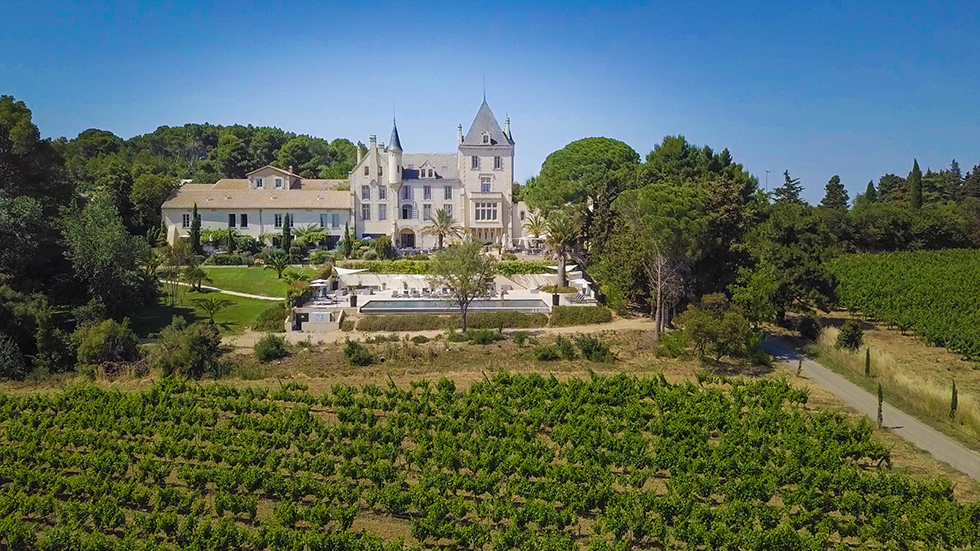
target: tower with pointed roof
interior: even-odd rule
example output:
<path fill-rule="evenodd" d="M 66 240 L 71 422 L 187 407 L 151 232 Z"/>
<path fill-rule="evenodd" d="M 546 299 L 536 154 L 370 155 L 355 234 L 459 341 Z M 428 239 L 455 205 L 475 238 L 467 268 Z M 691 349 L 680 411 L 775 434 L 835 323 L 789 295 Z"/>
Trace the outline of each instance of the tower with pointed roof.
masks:
<path fill-rule="evenodd" d="M 404 248 L 429 249 L 435 246 L 435 239 L 423 232 L 440 209 L 449 212 L 464 230 L 476 240 L 510 247 L 518 242 L 523 234 L 522 223 L 526 208 L 523 204 L 515 204 L 512 197 L 514 149 L 509 117 L 501 129 L 485 98 L 467 133 L 463 134 L 461 124 L 457 129 L 456 151 L 452 153 L 407 153 L 403 151 L 395 119 L 388 146 L 378 144 L 372 135 L 367 154 L 360 159 L 350 174 L 350 189 L 355 233 L 362 238 L 377 238 L 387 234 L 397 246 Z"/>

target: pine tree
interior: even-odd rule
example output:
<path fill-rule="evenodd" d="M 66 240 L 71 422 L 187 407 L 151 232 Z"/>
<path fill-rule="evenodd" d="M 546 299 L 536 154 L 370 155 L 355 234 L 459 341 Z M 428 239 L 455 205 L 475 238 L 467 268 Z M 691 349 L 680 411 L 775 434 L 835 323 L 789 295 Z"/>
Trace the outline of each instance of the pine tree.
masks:
<path fill-rule="evenodd" d="M 878 194 L 872 179 L 868 184 L 865 194 L 865 199 L 870 203 L 874 203 L 878 201 Z"/>
<path fill-rule="evenodd" d="M 958 407 L 958 397 L 956 385 L 954 379 L 952 386 L 952 391 L 950 411 L 950 417 L 952 420 L 955 416 L 956 411 Z"/>
<path fill-rule="evenodd" d="M 878 385 L 878 397 L 877 420 L 877 425 L 880 430 L 883 426 L 883 396 L 882 387 L 880 383 Z"/>
<path fill-rule="evenodd" d="M 942 192 L 945 200 L 958 203 L 962 201 L 964 189 L 964 181 L 961 169 L 957 161 L 953 159 L 949 168 L 941 172 L 941 178 L 943 187 Z"/>
<path fill-rule="evenodd" d="M 821 202 L 821 206 L 831 209 L 841 211 L 847 211 L 849 200 L 849 196 L 847 191 L 841 182 L 839 175 L 834 175 L 829 181 L 825 189 L 825 196 Z"/>
<path fill-rule="evenodd" d="M 871 366 L 870 347 L 866 348 L 865 369 L 865 373 L 866 377 L 871 377 Z"/>
<path fill-rule="evenodd" d="M 970 173 L 968 173 L 964 181 L 963 188 L 963 195 L 966 197 L 971 197 L 980 198 L 980 165 L 976 165 Z"/>
<path fill-rule="evenodd" d="M 201 246 L 201 218 L 198 212 L 197 204 L 194 203 L 192 214 L 191 228 L 190 229 L 189 236 L 193 253 L 199 255 L 203 254 L 203 250 Z"/>
<path fill-rule="evenodd" d="M 282 248 L 284 252 L 289 253 L 293 238 L 291 228 L 291 216 L 287 213 L 284 217 L 282 231 Z"/>
<path fill-rule="evenodd" d="M 801 197 L 802 187 L 799 178 L 792 179 L 787 169 L 784 172 L 784 184 L 774 190 L 775 202 L 791 202 L 802 203 Z"/>
<path fill-rule="evenodd" d="M 914 162 L 913 168 L 909 175 L 908 179 L 909 201 L 912 208 L 917 209 L 921 208 L 923 200 L 922 173 L 916 159 Z"/>

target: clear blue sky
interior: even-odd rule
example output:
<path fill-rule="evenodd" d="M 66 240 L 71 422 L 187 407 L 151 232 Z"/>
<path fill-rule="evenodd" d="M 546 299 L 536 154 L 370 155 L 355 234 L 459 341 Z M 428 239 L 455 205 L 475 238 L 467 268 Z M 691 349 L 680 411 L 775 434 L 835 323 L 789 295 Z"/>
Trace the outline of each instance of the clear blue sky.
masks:
<path fill-rule="evenodd" d="M 820 2 L 689 2 L 586 4 L 471 2 L 423 3 L 249 2 L 63 2 L 7 0 L 0 5 L 0 92 L 27 101 L 44 136 L 72 136 L 94 126 L 127 137 L 189 122 L 267 125 L 328 138 L 345 137 L 366 142 L 372 132 L 387 140 L 394 101 L 403 146 L 409 151 L 454 151 L 457 123 L 467 129 L 481 102 L 484 76 L 488 100 L 500 122 L 509 113 L 517 146 L 516 178 L 536 175 L 545 156 L 569 142 L 586 136 L 608 136 L 626 141 L 644 157 L 666 134 L 682 134 L 696 144 L 729 149 L 760 181 L 778 184 L 784 169 L 801 178 L 809 201 L 817 202 L 829 177 L 838 172 L 853 195 L 887 171 L 907 175 L 915 156 L 923 167 L 942 168 L 956 157 L 965 172 L 980 160 L 980 13 L 975 2 L 877 2 L 865 4 Z"/>

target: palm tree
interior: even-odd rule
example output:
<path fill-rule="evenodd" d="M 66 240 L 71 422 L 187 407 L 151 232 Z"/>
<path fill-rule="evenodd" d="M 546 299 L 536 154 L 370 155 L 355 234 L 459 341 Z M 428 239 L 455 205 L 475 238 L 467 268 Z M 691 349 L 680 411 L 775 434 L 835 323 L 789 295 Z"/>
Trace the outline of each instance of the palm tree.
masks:
<path fill-rule="evenodd" d="M 207 298 L 194 299 L 195 306 L 202 311 L 208 316 L 210 323 L 214 324 L 214 316 L 227 307 L 234 303 L 230 300 L 218 297 L 207 297 Z"/>
<path fill-rule="evenodd" d="M 283 277 L 283 271 L 289 267 L 289 260 L 288 255 L 280 251 L 268 254 L 265 260 L 265 269 L 274 269 L 277 273 L 277 278 L 280 279 Z"/>
<path fill-rule="evenodd" d="M 544 216 L 536 212 L 528 217 L 527 221 L 525 221 L 524 226 L 528 233 L 536 239 L 547 232 L 548 222 Z"/>
<path fill-rule="evenodd" d="M 453 237 L 459 238 L 462 234 L 462 228 L 449 212 L 443 208 L 436 211 L 431 224 L 422 229 L 422 235 L 433 235 L 437 237 L 438 241 L 438 249 L 441 251 L 444 247 L 444 238 Z"/>
<path fill-rule="evenodd" d="M 297 243 L 303 244 L 308 246 L 318 244 L 325 240 L 327 236 L 326 232 L 319 225 L 313 224 L 306 224 L 308 225 L 297 227 L 293 230 Z"/>
<path fill-rule="evenodd" d="M 548 233 L 546 242 L 553 250 L 558 263 L 558 287 L 567 287 L 567 276 L 565 272 L 566 259 L 573 249 L 580 236 L 580 229 L 578 220 L 562 211 L 556 211 L 548 218 L 547 227 Z"/>

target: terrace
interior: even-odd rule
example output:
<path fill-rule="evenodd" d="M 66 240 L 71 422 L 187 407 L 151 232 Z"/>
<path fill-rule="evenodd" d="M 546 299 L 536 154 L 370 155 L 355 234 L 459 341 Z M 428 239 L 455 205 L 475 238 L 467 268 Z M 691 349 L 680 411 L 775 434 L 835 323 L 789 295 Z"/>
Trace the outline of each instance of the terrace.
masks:
<path fill-rule="evenodd" d="M 380 274 L 362 270 L 336 268 L 337 274 L 336 281 L 314 280 L 311 285 L 315 290 L 311 299 L 294 309 L 294 317 L 298 320 L 321 320 L 315 327 L 296 324 L 303 331 L 331 330 L 342 321 L 341 313 L 367 315 L 425 313 L 450 314 L 459 312 L 448 289 L 433 286 L 426 276 L 414 274 Z M 572 265 L 569 271 L 569 283 L 578 292 L 572 293 L 552 294 L 544 290 L 557 284 L 557 274 L 520 274 L 508 276 L 497 275 L 484 296 L 474 300 L 470 307 L 471 311 L 516 311 L 528 313 L 548 313 L 554 305 L 587 305 L 596 303 L 591 286 Z M 328 321 L 323 312 L 335 312 Z"/>

